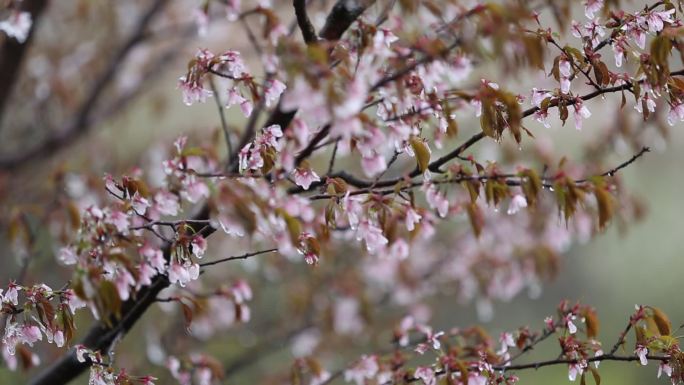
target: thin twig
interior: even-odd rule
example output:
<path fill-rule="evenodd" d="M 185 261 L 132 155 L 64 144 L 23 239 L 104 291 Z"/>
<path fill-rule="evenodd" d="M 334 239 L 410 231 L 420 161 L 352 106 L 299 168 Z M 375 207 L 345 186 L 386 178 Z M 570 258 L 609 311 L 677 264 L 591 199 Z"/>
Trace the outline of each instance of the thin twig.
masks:
<path fill-rule="evenodd" d="M 247 253 L 237 256 L 232 256 L 213 261 L 208 262 L 200 264 L 201 267 L 205 267 L 215 265 L 226 262 L 230 261 L 247 259 L 254 256 L 275 252 L 279 251 L 276 247 L 271 249 L 269 249 L 253 252 Z"/>
<path fill-rule="evenodd" d="M 213 78 L 210 78 L 210 86 L 213 93 L 214 97 L 218 110 L 220 118 L 222 130 L 224 135 L 224 139 L 227 147 L 228 160 L 232 157 L 233 150 L 230 138 L 230 134 L 228 128 L 225 115 L 224 107 L 221 102 L 219 94 Z"/>

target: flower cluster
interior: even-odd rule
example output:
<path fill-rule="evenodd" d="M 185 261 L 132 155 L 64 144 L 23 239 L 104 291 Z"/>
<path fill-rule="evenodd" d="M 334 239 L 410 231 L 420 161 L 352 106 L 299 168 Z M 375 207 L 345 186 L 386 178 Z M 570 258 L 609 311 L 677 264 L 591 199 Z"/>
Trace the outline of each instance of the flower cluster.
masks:
<path fill-rule="evenodd" d="M 6 322 L 1 346 L 3 359 L 11 370 L 16 370 L 19 363 L 24 369 L 40 364 L 40 357 L 26 347 L 33 347 L 36 342 L 42 341 L 44 336 L 48 343 L 53 343 L 58 347 L 63 347 L 73 338 L 75 331 L 74 316 L 75 310 L 86 306 L 71 289 L 60 290 L 56 291 L 44 284 L 27 287 L 11 282 L 6 291 L 0 288 L 0 300 L 2 304 L 1 314 L 6 317 Z"/>

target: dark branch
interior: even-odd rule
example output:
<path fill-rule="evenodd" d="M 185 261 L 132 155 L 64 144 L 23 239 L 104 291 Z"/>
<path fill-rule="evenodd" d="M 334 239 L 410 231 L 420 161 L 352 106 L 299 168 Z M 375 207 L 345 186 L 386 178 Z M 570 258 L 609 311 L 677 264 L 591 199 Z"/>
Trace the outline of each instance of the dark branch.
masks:
<path fill-rule="evenodd" d="M 306 7 L 306 0 L 293 0 L 293 4 L 297 21 L 298 24 L 305 42 L 308 44 L 316 42 L 318 39 L 315 29 L 308 17 Z"/>
<path fill-rule="evenodd" d="M 26 42 L 20 43 L 16 39 L 7 37 L 0 49 L 0 127 L 2 122 L 3 112 L 16 82 L 19 78 L 19 71 L 22 65 L 24 56 L 31 42 L 41 15 L 45 9 L 48 2 L 45 0 L 26 0 L 22 2 L 21 10 L 30 14 L 32 19 L 32 24 Z"/>
<path fill-rule="evenodd" d="M 375 0 L 339 0 L 335 5 L 327 18 L 324 26 L 320 32 L 320 36 L 324 39 L 332 41 L 340 39 L 342 35 L 363 12 L 375 2 Z"/>
<path fill-rule="evenodd" d="M 320 33 L 320 37 L 325 40 L 332 41 L 339 40 L 344 33 L 351 25 L 368 7 L 374 3 L 374 0 L 358 0 L 354 1 L 344 0 L 338 0 L 327 18 L 325 25 Z M 285 131 L 290 124 L 298 111 L 282 111 L 280 101 L 274 111 L 273 111 L 264 125 L 265 127 L 277 124 Z"/>
<path fill-rule="evenodd" d="M 105 91 L 114 79 L 123 62 L 137 45 L 144 40 L 148 26 L 156 15 L 168 4 L 170 0 L 156 0 L 140 18 L 131 36 L 109 62 L 108 66 L 95 82 L 69 125 L 62 130 L 53 134 L 46 140 L 37 146 L 18 154 L 0 159 L 0 169 L 8 170 L 20 167 L 29 162 L 52 155 L 87 131 L 92 126 L 89 121 L 93 111 Z"/>
<path fill-rule="evenodd" d="M 151 285 L 143 288 L 132 298 L 123 303 L 120 318 L 110 317 L 109 326 L 103 321 L 98 322 L 91 328 L 86 336 L 80 343 L 90 349 L 96 351 L 107 352 L 114 342 L 129 331 L 155 301 L 161 291 L 170 285 L 167 276 L 161 275 L 155 277 Z M 88 369 L 89 363 L 81 363 L 76 358 L 75 349 L 71 349 L 62 357 L 32 379 L 28 384 L 33 385 L 61 385 L 66 384 Z M 205 237 L 209 236 L 216 230 L 212 227 L 194 223 L 189 225 L 196 228 L 197 233 Z M 204 207 L 195 217 L 196 222 L 209 219 L 209 207 Z M 170 258 L 173 245 L 167 242 L 163 250 L 166 260 Z"/>

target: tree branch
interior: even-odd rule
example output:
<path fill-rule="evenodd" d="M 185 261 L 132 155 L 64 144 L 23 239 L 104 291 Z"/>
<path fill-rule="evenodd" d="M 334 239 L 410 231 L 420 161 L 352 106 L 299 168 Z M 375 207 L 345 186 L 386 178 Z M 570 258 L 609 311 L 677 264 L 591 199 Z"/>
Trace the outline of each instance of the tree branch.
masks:
<path fill-rule="evenodd" d="M 259 251 L 246 253 L 238 256 L 232 256 L 213 261 L 208 262 L 200 264 L 201 267 L 206 267 L 216 265 L 225 262 L 237 260 L 242 260 L 247 259 L 254 256 L 270 253 L 276 252 L 279 250 L 276 248 L 270 248 L 272 249 L 261 250 Z"/>
<path fill-rule="evenodd" d="M 19 78 L 19 71 L 22 65 L 25 54 L 30 45 L 40 18 L 47 5 L 48 0 L 26 0 L 21 3 L 21 11 L 27 12 L 31 15 L 32 23 L 27 39 L 22 44 L 13 38 L 7 37 L 0 49 L 0 128 L 2 122 L 4 109 L 8 101 L 16 82 Z"/>
<path fill-rule="evenodd" d="M 293 0 L 293 4 L 297 21 L 298 24 L 305 42 L 308 44 L 316 42 L 318 39 L 315 29 L 308 17 L 306 7 L 306 0 Z"/>
<path fill-rule="evenodd" d="M 170 0 L 156 0 L 140 18 L 131 36 L 109 62 L 108 66 L 96 81 L 85 98 L 83 103 L 77 111 L 74 118 L 68 126 L 58 132 L 52 134 L 47 140 L 36 146 L 21 153 L 0 159 L 0 169 L 8 170 L 23 166 L 29 162 L 50 156 L 66 145 L 70 144 L 74 139 L 87 132 L 92 126 L 89 122 L 92 112 L 107 88 L 114 79 L 123 62 L 137 45 L 144 40 L 147 27 L 158 13 L 168 4 Z"/>
<path fill-rule="evenodd" d="M 142 316 L 154 302 L 160 291 L 169 286 L 168 277 L 160 275 L 154 278 L 152 285 L 142 288 L 135 297 L 128 300 L 123 304 L 120 319 L 114 318 L 110 320 L 111 327 L 106 326 L 104 322 L 99 322 L 90 329 L 86 337 L 82 340 L 81 344 L 92 350 L 107 351 L 118 336 L 125 334 Z M 75 349 L 71 350 L 43 371 L 33 378 L 29 384 L 34 385 L 55 385 L 66 384 L 84 371 L 89 367 L 89 363 L 81 363 L 76 360 Z M 283 113 L 279 108 L 271 116 L 268 124 L 280 124 L 283 129 L 289 125 L 296 112 Z M 210 209 L 206 203 L 194 217 L 193 221 L 201 221 L 209 219 Z M 217 230 L 210 226 L 205 226 L 197 231 L 206 238 Z M 330 36 L 338 38 L 352 22 L 349 22 L 344 29 L 336 29 L 334 33 L 330 32 Z M 164 254 L 167 260 L 170 256 L 172 245 L 167 243 L 164 248 Z M 359 16 L 367 6 L 363 6 L 361 11 L 357 12 L 355 17 Z M 156 3 L 165 3 L 169 0 L 156 0 Z M 347 0 L 339 0 L 336 8 Z M 0 169 L 5 164 L 0 160 Z"/>

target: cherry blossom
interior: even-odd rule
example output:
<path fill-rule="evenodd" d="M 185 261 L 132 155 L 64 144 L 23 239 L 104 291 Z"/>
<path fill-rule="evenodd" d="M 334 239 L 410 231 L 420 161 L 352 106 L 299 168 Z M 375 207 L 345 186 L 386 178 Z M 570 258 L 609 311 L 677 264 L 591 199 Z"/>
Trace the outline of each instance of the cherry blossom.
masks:
<path fill-rule="evenodd" d="M 351 367 L 344 371 L 344 378 L 346 382 L 353 382 L 357 385 L 364 385 L 368 379 L 374 378 L 379 373 L 379 367 L 376 356 L 368 356 L 364 355 Z"/>
<path fill-rule="evenodd" d="M 420 366 L 415 369 L 414 375 L 416 378 L 422 381 L 424 385 L 436 385 L 436 377 L 432 368 Z"/>
<path fill-rule="evenodd" d="M 2 31 L 10 37 L 16 39 L 19 43 L 23 43 L 27 40 L 32 24 L 32 18 L 30 13 L 26 12 L 12 12 L 7 19 L 0 21 L 0 31 Z"/>
<path fill-rule="evenodd" d="M 511 200 L 507 212 L 508 215 L 512 215 L 518 212 L 523 208 L 527 207 L 527 202 L 526 198 L 522 195 L 520 194 L 516 194 Z"/>
<path fill-rule="evenodd" d="M 572 74 L 571 64 L 568 59 L 563 57 L 559 62 L 559 68 L 560 80 L 561 92 L 564 94 L 568 94 L 570 91 L 571 78 Z"/>
<path fill-rule="evenodd" d="M 305 169 L 300 167 L 296 169 L 293 172 L 294 179 L 296 184 L 302 187 L 304 190 L 308 190 L 310 186 L 313 182 L 320 182 L 320 177 L 312 170 L 309 168 Z"/>
<path fill-rule="evenodd" d="M 677 102 L 673 105 L 671 105 L 667 117 L 668 124 L 673 127 L 677 121 L 684 121 L 684 103 Z"/>
<path fill-rule="evenodd" d="M 642 345 L 638 345 L 635 351 L 635 356 L 636 354 L 639 358 L 641 365 L 645 365 L 644 366 L 648 365 L 648 361 L 647 356 L 649 351 L 646 347 Z"/>
<path fill-rule="evenodd" d="M 198 264 L 186 261 L 182 263 L 178 262 L 172 262 L 169 267 L 168 270 L 169 281 L 172 283 L 178 283 L 182 288 L 191 281 L 195 280 L 199 277 L 199 273 L 200 269 Z"/>
<path fill-rule="evenodd" d="M 582 129 L 582 123 L 583 119 L 588 119 L 591 115 L 591 113 L 581 100 L 577 100 L 573 106 L 574 110 L 573 114 L 575 121 L 575 127 L 578 131 Z"/>
<path fill-rule="evenodd" d="M 672 24 L 675 21 L 670 17 L 674 14 L 675 10 L 674 8 L 666 11 L 653 11 L 649 12 L 646 16 L 646 21 L 648 28 L 650 32 L 655 33 L 660 32 L 664 27 L 664 23 Z"/>
<path fill-rule="evenodd" d="M 183 103 L 188 106 L 191 106 L 193 103 L 198 102 L 204 103 L 208 97 L 214 96 L 213 95 L 212 91 L 205 89 L 201 83 L 198 79 L 192 79 L 185 76 L 181 76 L 178 81 L 178 88 L 182 90 Z"/>
<path fill-rule="evenodd" d="M 587 1 L 583 1 L 583 3 L 585 7 L 585 13 L 586 17 L 590 19 L 594 19 L 597 12 L 600 12 L 604 5 L 604 1 L 602 0 L 585 0 Z"/>
<path fill-rule="evenodd" d="M 657 378 L 661 378 L 662 373 L 665 373 L 668 377 L 672 377 L 673 369 L 667 362 L 662 361 L 659 365 L 657 374 Z"/>

